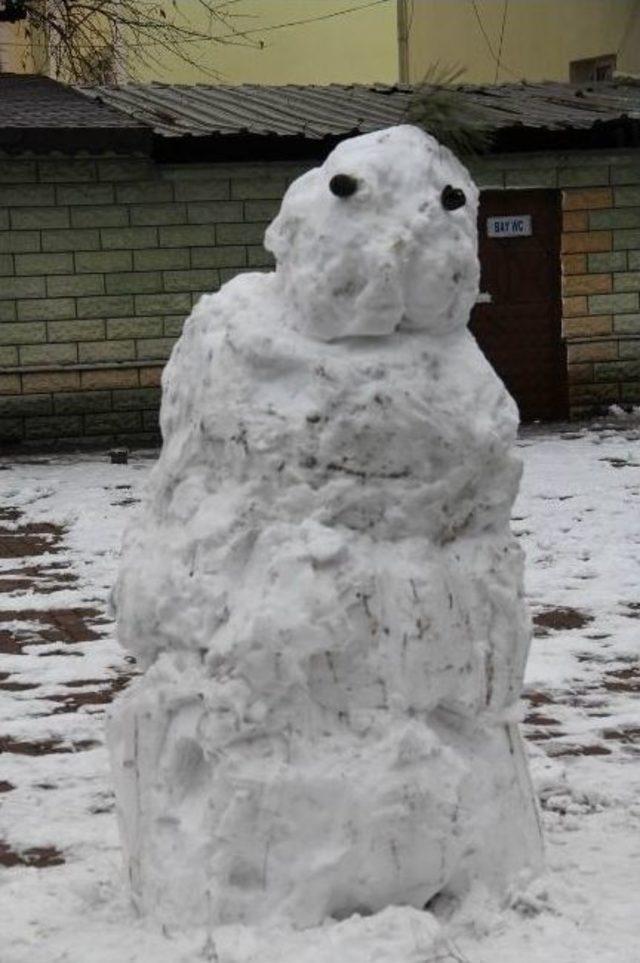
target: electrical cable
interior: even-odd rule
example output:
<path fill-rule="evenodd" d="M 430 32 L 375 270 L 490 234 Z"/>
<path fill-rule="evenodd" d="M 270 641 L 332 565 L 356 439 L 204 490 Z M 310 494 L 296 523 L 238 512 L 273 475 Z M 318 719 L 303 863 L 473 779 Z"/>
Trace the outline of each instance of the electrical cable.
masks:
<path fill-rule="evenodd" d="M 319 16 L 262 27 L 257 27 L 246 30 L 234 30 L 226 34 L 212 35 L 203 35 L 195 37 L 188 37 L 182 38 L 178 41 L 180 45 L 191 43 L 203 43 L 212 40 L 216 42 L 224 43 L 230 38 L 245 38 L 251 34 L 264 33 L 293 26 L 304 25 L 345 15 L 390 2 L 387 0 L 370 0 L 359 5 L 346 8 Z M 127 45 L 128 49 L 135 49 L 162 45 L 159 40 L 145 43 L 131 43 Z M 27 46 L 28 44 L 13 42 L 7 42 L 2 46 Z M 89 48 L 91 45 L 82 45 Z"/>
<path fill-rule="evenodd" d="M 503 45 L 509 0 L 504 0 L 503 13 L 499 45 L 494 80 L 494 84 L 497 83 L 500 68 Z"/>
<path fill-rule="evenodd" d="M 504 71 L 520 81 L 523 78 L 517 74 L 503 63 L 499 59 L 496 54 L 482 22 L 475 0 L 468 0 L 472 7 L 479 27 L 491 56 L 498 66 Z"/>
<path fill-rule="evenodd" d="M 616 50 L 616 58 L 619 56 L 627 40 L 630 28 L 633 21 L 640 10 L 640 0 L 636 0 L 635 6 L 632 7 L 630 14 L 625 24 L 620 42 Z"/>

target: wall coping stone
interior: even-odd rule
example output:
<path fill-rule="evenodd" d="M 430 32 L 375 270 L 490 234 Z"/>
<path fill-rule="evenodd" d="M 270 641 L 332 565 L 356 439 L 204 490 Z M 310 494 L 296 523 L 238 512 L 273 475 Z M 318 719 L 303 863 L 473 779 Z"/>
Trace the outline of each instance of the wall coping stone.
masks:
<path fill-rule="evenodd" d="M 0 366 L 0 374 L 16 374 L 44 372 L 64 372 L 84 370 L 107 369 L 111 370 L 115 369 L 132 368 L 166 367 L 167 359 L 151 359 L 147 360 L 139 359 L 119 362 L 76 363 L 60 365 L 28 365 Z M 621 336 L 633 340 L 633 336 Z"/>
<path fill-rule="evenodd" d="M 640 334 L 626 333 L 619 333 L 615 331 L 600 335 L 572 337 L 568 338 L 564 335 L 563 340 L 572 344 L 587 343 L 594 343 L 604 341 L 608 342 L 612 340 L 619 341 L 635 341 L 640 340 Z"/>

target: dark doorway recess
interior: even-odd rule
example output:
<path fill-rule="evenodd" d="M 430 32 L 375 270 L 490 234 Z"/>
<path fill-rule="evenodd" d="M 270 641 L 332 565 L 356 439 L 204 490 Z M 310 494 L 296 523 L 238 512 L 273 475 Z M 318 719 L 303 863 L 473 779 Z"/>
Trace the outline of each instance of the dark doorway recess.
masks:
<path fill-rule="evenodd" d="M 485 191 L 481 196 L 479 216 L 479 250 L 481 266 L 481 292 L 491 300 L 474 306 L 470 327 L 484 353 L 516 401 L 523 421 L 565 419 L 568 415 L 568 397 L 566 351 L 561 334 L 560 249 L 561 215 L 559 192 L 539 190 Z M 531 234 L 527 236 L 488 237 L 488 217 L 531 217 Z"/>

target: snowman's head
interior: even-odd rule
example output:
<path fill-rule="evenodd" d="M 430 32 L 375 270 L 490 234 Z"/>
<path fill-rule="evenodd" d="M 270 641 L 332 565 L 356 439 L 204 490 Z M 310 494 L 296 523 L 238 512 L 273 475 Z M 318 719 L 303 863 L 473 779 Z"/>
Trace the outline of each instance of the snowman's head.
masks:
<path fill-rule="evenodd" d="M 310 336 L 327 341 L 345 337 L 389 334 L 399 328 L 420 329 L 443 334 L 465 325 L 477 294 L 479 277 L 476 224 L 478 191 L 465 168 L 450 151 L 417 127 L 403 125 L 344 141 L 332 152 L 323 165 L 304 174 L 287 190 L 279 214 L 266 232 L 265 246 L 274 253 L 295 328 Z"/>

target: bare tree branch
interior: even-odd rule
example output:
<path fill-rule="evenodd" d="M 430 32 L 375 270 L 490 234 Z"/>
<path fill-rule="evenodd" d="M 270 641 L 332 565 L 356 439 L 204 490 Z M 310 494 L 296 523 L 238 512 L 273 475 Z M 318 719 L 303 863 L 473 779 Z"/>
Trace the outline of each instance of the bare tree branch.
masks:
<path fill-rule="evenodd" d="M 240 43 L 255 47 L 255 42 L 243 38 L 234 26 L 233 0 L 198 0 L 200 6 L 212 20 L 208 27 L 195 28 L 183 14 L 178 0 L 28 0 L 24 0 L 28 36 L 32 46 L 40 40 L 47 43 L 51 71 L 55 76 L 70 82 L 107 83 L 135 76 L 145 69 L 160 64 L 159 53 L 167 53 L 213 77 L 219 76 L 209 64 L 201 63 L 192 55 L 189 45 L 197 41 L 215 41 L 219 43 Z M 213 25 L 225 36 L 214 36 Z"/>
<path fill-rule="evenodd" d="M 286 22 L 259 26 L 255 17 L 244 14 L 236 7 L 240 0 L 197 0 L 197 6 L 205 18 L 204 26 L 199 27 L 183 13 L 182 0 L 21 0 L 27 19 L 27 36 L 32 47 L 39 42 L 47 47 L 50 66 L 55 76 L 70 82 L 111 83 L 139 76 L 152 67 L 162 66 L 162 55 L 168 54 L 214 79 L 219 79 L 219 74 L 204 55 L 198 60 L 197 44 L 205 42 L 262 49 L 266 42 L 258 36 L 272 31 L 342 16 L 390 1 L 386 0 L 366 0 L 314 16 Z"/>

